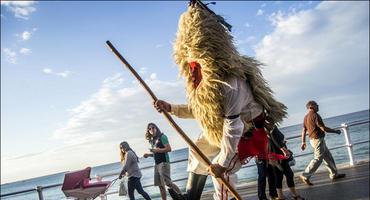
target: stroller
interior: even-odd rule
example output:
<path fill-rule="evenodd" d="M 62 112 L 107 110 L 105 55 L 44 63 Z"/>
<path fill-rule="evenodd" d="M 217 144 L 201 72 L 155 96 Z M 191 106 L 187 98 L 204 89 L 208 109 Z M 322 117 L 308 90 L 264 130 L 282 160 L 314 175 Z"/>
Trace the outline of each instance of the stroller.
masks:
<path fill-rule="evenodd" d="M 90 182 L 90 177 L 91 167 L 88 167 L 82 170 L 70 172 L 65 174 L 63 185 L 61 190 L 62 190 L 66 197 L 71 197 L 76 198 L 80 200 L 84 199 L 94 199 L 100 195 L 105 193 L 112 183 L 111 181 Z"/>

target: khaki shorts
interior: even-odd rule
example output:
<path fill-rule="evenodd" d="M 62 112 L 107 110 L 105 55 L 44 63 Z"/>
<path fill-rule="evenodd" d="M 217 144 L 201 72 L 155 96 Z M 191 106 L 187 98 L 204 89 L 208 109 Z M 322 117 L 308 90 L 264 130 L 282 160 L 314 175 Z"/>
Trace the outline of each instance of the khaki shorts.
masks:
<path fill-rule="evenodd" d="M 163 188 L 166 184 L 168 186 L 172 184 L 172 181 L 170 175 L 170 163 L 164 162 L 154 166 L 154 185 L 157 186 L 163 186 Z"/>

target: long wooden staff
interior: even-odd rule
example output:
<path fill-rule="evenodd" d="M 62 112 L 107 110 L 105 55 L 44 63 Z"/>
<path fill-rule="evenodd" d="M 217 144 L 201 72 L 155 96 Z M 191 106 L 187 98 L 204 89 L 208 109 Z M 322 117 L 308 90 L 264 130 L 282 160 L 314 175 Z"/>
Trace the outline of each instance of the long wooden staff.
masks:
<path fill-rule="evenodd" d="M 165 111 L 162 112 L 171 125 L 180 135 L 193 150 L 200 156 L 203 161 L 207 163 L 208 167 L 211 163 L 208 159 L 193 142 L 176 123 L 169 114 Z M 133 68 L 122 56 L 116 49 L 112 44 L 110 41 L 106 41 L 106 43 L 113 52 L 119 59 L 129 70 L 136 78 L 149 94 L 155 102 L 156 101 L 158 100 L 154 93 L 152 91 L 139 75 Z M 224 177 L 221 177 L 216 179 L 227 187 L 227 188 L 237 200 L 242 200 L 242 199 L 234 188 L 226 181 Z"/>

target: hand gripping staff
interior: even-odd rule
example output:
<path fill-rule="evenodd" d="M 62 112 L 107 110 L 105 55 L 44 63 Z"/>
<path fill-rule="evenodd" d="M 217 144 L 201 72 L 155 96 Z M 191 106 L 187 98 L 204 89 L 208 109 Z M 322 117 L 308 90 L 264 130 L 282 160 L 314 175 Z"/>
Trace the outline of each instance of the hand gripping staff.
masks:
<path fill-rule="evenodd" d="M 208 159 L 193 142 L 176 123 L 169 114 L 165 111 L 161 112 L 167 120 L 168 120 L 171 125 L 180 135 L 186 142 L 201 158 L 208 166 L 212 164 L 211 163 Z M 158 100 L 154 93 L 152 91 L 139 75 L 133 68 L 122 56 L 116 49 L 109 40 L 105 42 L 108 46 L 119 59 L 129 70 L 146 90 L 154 101 Z M 242 200 L 242 199 L 235 189 L 226 181 L 224 177 L 219 177 L 221 178 L 217 178 L 218 181 L 226 186 L 226 187 L 232 194 L 237 200 Z"/>

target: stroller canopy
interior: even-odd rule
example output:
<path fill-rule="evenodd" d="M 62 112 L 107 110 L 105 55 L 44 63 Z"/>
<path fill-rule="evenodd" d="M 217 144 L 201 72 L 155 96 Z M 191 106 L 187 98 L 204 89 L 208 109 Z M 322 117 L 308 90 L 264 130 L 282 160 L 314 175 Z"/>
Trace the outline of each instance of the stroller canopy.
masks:
<path fill-rule="evenodd" d="M 66 197 L 72 197 L 80 199 L 93 199 L 100 195 L 100 194 L 104 194 L 106 190 L 107 190 L 111 183 L 111 181 L 90 182 L 90 177 L 91 167 L 88 167 L 82 170 L 71 172 L 66 173 L 64 179 L 62 190 Z"/>

